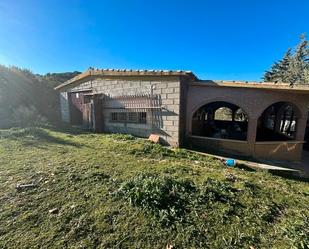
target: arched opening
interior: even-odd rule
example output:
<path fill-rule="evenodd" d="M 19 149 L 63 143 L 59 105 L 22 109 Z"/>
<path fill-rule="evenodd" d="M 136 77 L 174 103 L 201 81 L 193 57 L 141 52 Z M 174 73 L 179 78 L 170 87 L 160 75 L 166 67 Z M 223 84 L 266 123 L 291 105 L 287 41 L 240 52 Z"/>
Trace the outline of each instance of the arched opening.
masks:
<path fill-rule="evenodd" d="M 292 104 L 285 102 L 277 102 L 266 109 L 258 119 L 256 141 L 284 141 L 295 140 L 296 127 L 297 119 L 297 110 Z"/>
<path fill-rule="evenodd" d="M 247 140 L 248 117 L 246 113 L 238 106 L 227 102 L 219 101 L 207 104 L 201 107 L 193 114 L 192 123 L 192 135 L 199 136 L 209 137 L 222 139 Z"/>

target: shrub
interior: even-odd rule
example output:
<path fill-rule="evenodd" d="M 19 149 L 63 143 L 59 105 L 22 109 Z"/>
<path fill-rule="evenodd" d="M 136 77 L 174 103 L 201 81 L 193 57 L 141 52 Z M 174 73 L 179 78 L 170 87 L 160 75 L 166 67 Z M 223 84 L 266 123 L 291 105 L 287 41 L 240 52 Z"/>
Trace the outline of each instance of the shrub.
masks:
<path fill-rule="evenodd" d="M 19 127 L 27 127 L 32 126 L 45 124 L 47 121 L 47 119 L 45 117 L 41 116 L 37 110 L 34 106 L 28 106 L 30 107 L 24 106 L 19 106 L 19 107 L 13 110 L 12 116 L 12 120 L 15 125 Z"/>
<path fill-rule="evenodd" d="M 14 139 L 24 137 L 32 138 L 36 139 L 40 139 L 47 136 L 47 132 L 38 127 L 27 127 L 25 128 L 13 128 L 5 130 L 1 130 L 0 133 L 0 138 L 7 138 Z"/>

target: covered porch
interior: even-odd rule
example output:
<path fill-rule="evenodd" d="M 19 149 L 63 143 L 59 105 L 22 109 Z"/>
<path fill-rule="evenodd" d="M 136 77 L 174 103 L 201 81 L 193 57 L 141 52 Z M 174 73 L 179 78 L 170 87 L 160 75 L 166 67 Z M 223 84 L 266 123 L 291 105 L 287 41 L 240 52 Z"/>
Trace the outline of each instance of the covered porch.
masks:
<path fill-rule="evenodd" d="M 266 88 L 260 83 L 239 83 L 195 82 L 189 86 L 187 108 L 187 120 L 186 139 L 188 146 L 215 152 L 254 158 L 287 161 L 301 161 L 308 110 L 308 86 L 301 89 L 286 88 L 286 85 L 279 86 L 273 84 Z"/>

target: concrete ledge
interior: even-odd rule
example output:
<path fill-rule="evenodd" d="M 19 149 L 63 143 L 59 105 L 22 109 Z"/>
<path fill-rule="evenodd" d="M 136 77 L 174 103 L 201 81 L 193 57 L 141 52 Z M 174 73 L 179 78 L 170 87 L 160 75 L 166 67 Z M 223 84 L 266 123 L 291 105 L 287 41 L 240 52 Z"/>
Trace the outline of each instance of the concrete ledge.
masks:
<path fill-rule="evenodd" d="M 200 136 L 192 135 L 187 136 L 190 138 L 195 138 L 207 140 L 220 141 L 233 142 L 237 143 L 248 144 L 248 142 L 243 140 L 226 139 L 216 138 L 208 137 Z"/>
<path fill-rule="evenodd" d="M 295 141 L 275 141 L 255 142 L 255 144 L 260 145 L 266 144 L 264 145 L 271 144 L 280 144 L 284 143 L 289 144 L 303 144 L 307 142 L 305 141 L 299 141 L 293 140 Z"/>
<path fill-rule="evenodd" d="M 241 164 L 245 165 L 250 168 L 257 169 L 265 170 L 278 171 L 301 172 L 300 171 L 300 170 L 273 165 L 264 163 L 260 163 L 246 160 L 236 159 L 235 158 L 237 165 Z M 220 156 L 213 154 L 196 151 L 187 149 L 188 151 L 199 154 L 212 157 L 222 161 L 233 158 L 234 157 L 226 157 Z"/>

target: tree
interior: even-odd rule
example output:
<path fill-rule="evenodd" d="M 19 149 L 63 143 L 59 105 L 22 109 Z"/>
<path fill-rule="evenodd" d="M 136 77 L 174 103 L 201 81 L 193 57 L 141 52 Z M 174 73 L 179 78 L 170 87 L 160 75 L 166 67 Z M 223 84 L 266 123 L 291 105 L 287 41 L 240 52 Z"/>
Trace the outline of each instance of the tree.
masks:
<path fill-rule="evenodd" d="M 271 66 L 270 70 L 265 72 L 263 79 L 265 81 L 278 83 L 279 82 L 284 82 L 288 83 L 292 86 L 296 84 L 309 84 L 309 49 L 308 42 L 306 39 L 305 35 L 302 35 L 299 43 L 294 50 L 289 48 L 282 59 L 276 62 Z"/>
<path fill-rule="evenodd" d="M 285 54 L 282 60 L 278 60 L 280 61 L 274 63 L 269 71 L 266 71 L 264 78 L 265 81 L 276 82 L 276 83 L 281 81 L 282 82 L 287 82 L 289 75 L 288 77 L 288 73 L 287 73 L 291 65 L 292 54 L 292 50 L 290 47 Z"/>

